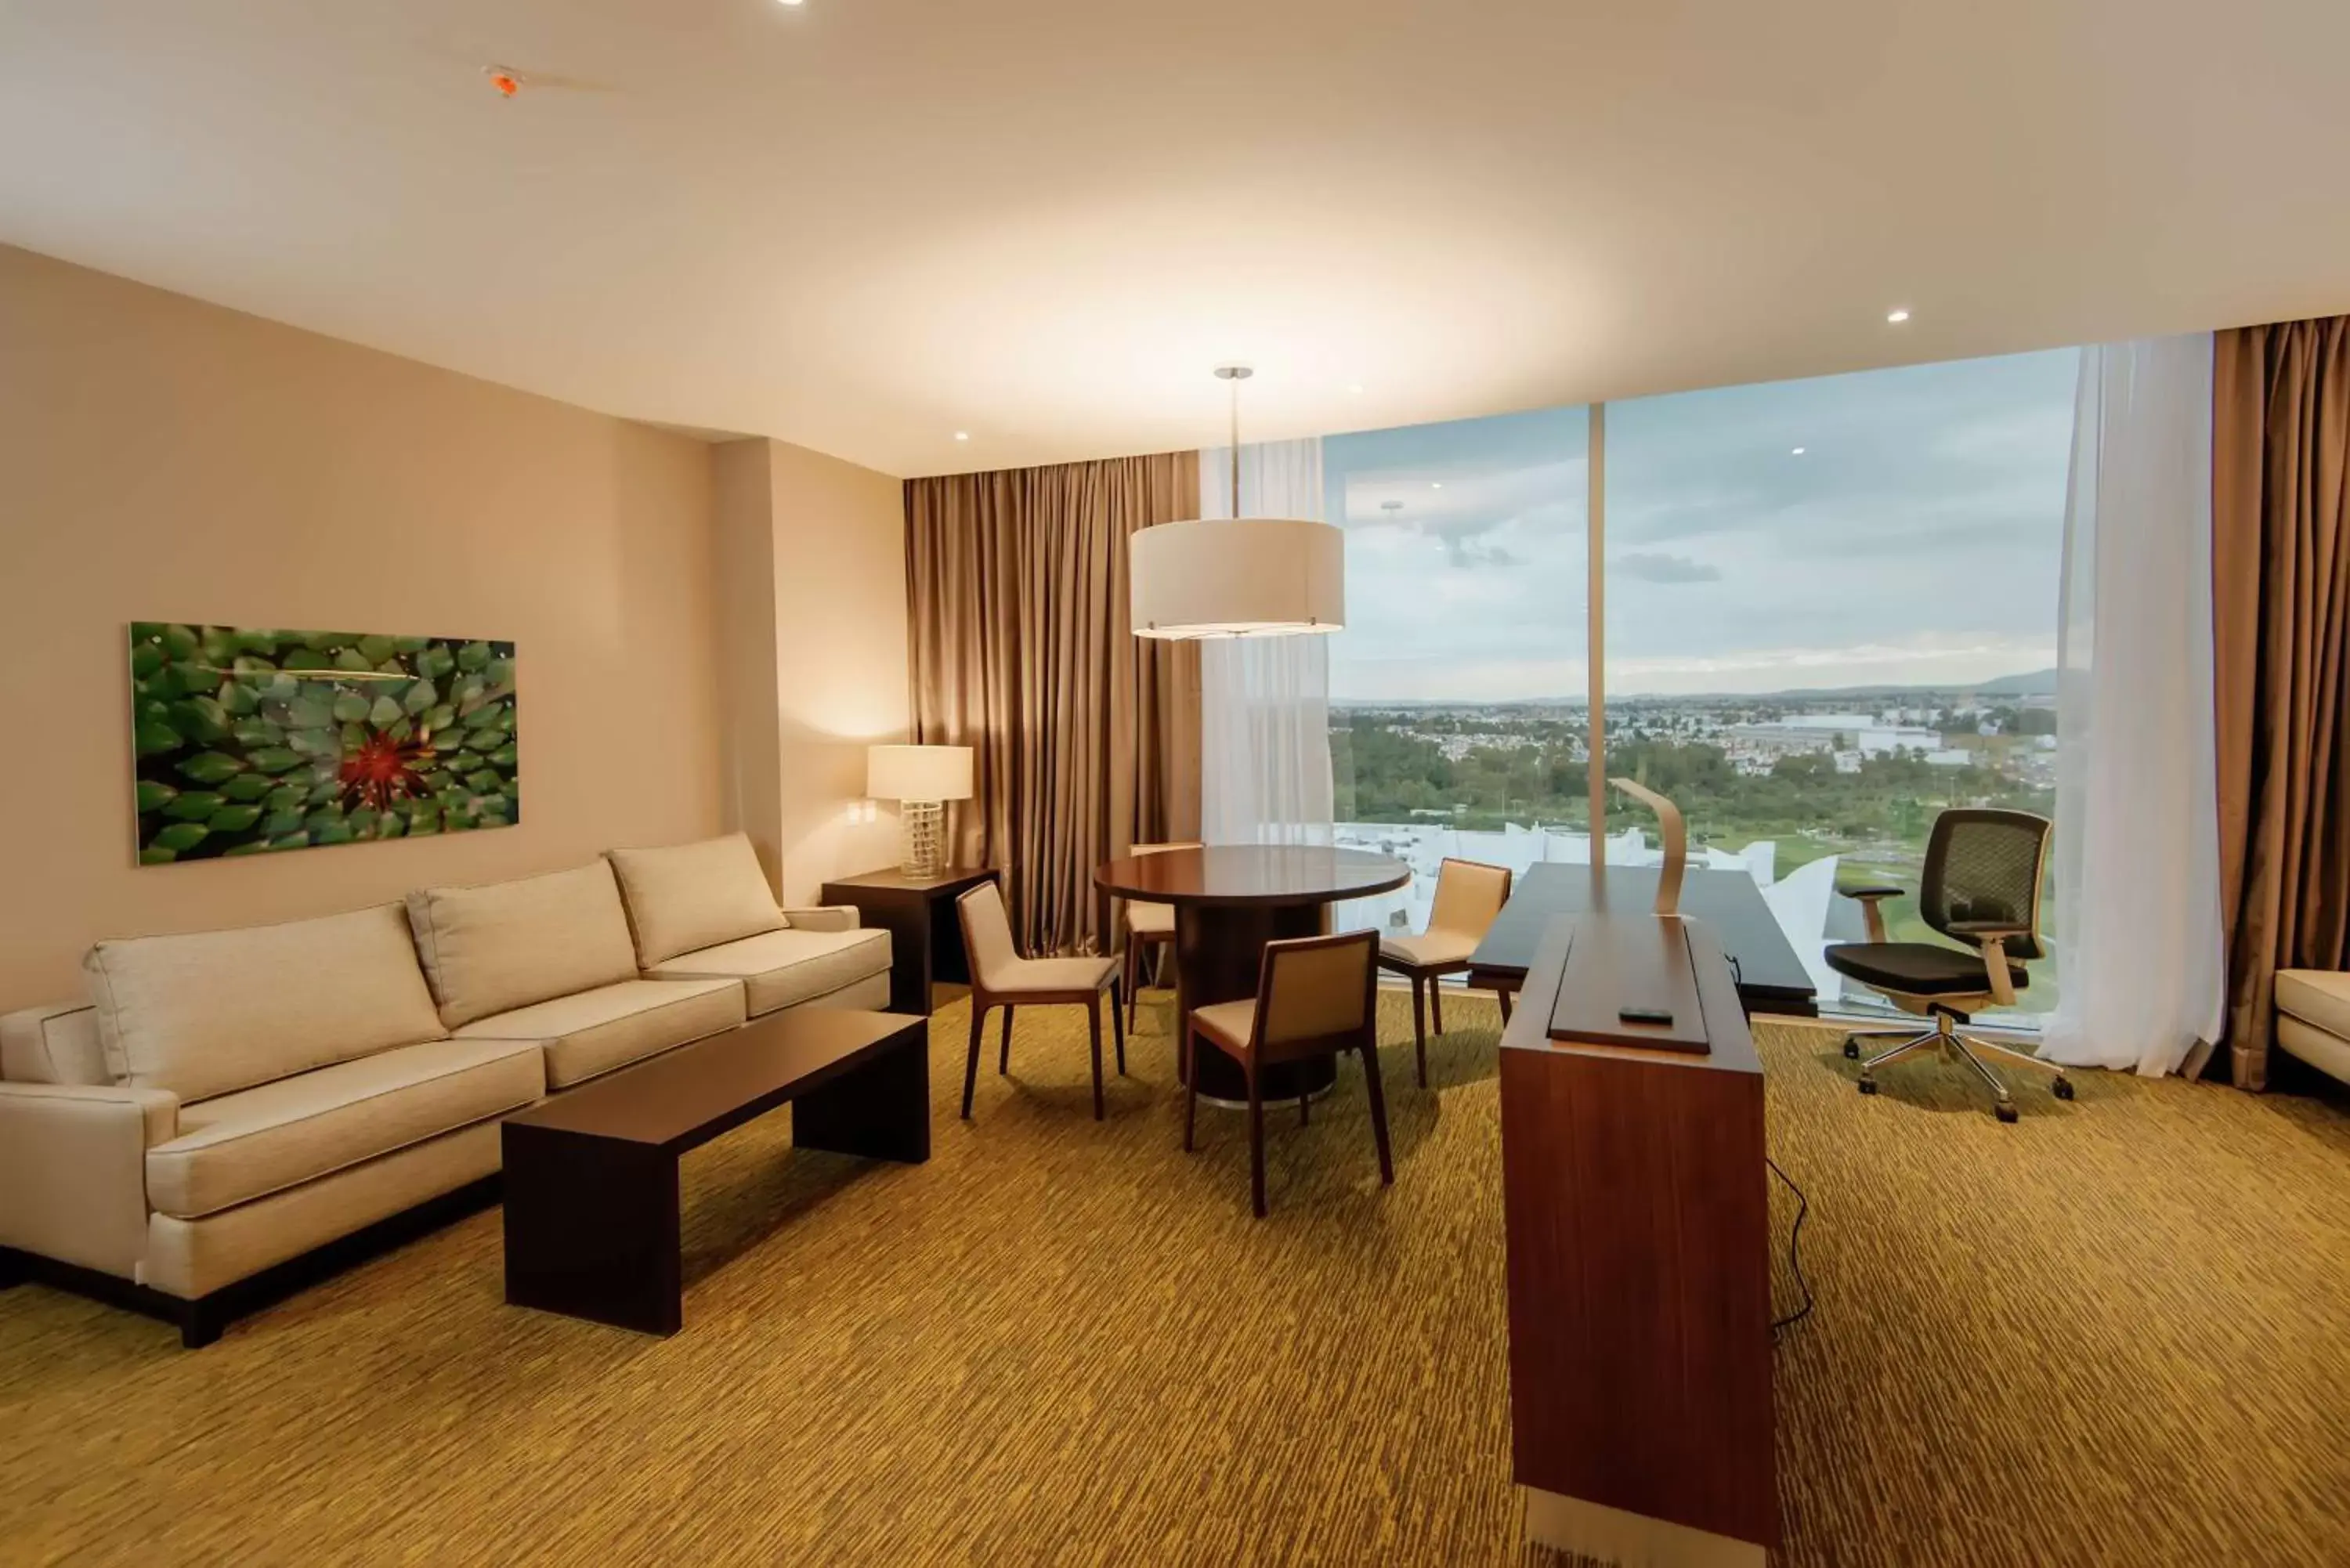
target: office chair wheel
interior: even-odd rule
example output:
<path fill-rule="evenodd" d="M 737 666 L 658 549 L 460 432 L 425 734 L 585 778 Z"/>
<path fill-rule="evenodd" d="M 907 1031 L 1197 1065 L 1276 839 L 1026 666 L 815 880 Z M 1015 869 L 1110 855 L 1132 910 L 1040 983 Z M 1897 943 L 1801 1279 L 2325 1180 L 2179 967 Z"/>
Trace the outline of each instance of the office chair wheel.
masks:
<path fill-rule="evenodd" d="M 2059 1076 L 2052 1083 L 2052 1091 L 2056 1098 L 2065 1101 L 2073 1101 L 2075 1097 L 2074 1085 L 2067 1078 Z"/>
<path fill-rule="evenodd" d="M 1843 1044 L 1843 1054 L 1849 1060 L 1858 1060 L 1861 1055 L 1860 1044 L 1857 1036 L 1847 1035 Z"/>
<path fill-rule="evenodd" d="M 2019 1118 L 2019 1113 L 2015 1106 L 2011 1103 L 2000 1102 L 1995 1105 L 1995 1113 L 1998 1120 L 2004 1124 L 2014 1124 Z"/>
<path fill-rule="evenodd" d="M 1872 1077 L 1864 1076 L 1858 1080 L 1858 1086 L 1859 1092 L 1865 1095 L 1874 1095 L 1877 1093 L 1877 1085 Z"/>

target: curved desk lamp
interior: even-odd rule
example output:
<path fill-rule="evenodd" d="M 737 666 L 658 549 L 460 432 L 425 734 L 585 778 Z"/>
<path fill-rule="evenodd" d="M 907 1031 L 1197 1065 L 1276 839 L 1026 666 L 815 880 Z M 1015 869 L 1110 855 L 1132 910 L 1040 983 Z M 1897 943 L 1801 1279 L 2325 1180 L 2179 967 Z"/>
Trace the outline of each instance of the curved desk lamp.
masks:
<path fill-rule="evenodd" d="M 1615 788 L 1649 806 L 1658 815 L 1664 853 L 1653 912 L 1659 917 L 1677 917 L 1679 897 L 1686 867 L 1687 849 L 1685 821 L 1679 810 L 1668 797 L 1631 780 L 1611 777 L 1607 781 Z"/>

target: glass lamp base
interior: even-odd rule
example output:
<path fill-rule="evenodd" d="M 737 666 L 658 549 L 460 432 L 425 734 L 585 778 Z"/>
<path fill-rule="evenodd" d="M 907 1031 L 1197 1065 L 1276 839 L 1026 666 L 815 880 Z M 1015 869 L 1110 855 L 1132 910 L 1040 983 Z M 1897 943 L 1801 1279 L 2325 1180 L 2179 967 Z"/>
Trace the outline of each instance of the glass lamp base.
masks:
<path fill-rule="evenodd" d="M 902 837 L 902 872 L 910 877 L 936 877 L 944 870 L 944 809 L 942 802 L 900 802 L 900 820 Z"/>

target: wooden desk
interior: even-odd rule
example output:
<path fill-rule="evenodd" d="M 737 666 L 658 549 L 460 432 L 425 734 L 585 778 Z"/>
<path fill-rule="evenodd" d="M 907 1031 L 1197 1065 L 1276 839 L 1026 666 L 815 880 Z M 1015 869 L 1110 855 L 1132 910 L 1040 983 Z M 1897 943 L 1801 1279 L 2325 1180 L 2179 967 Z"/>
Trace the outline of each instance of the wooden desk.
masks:
<path fill-rule="evenodd" d="M 1500 1053 L 1514 1478 L 1526 1491 L 1528 1536 L 1561 1550 L 1655 1563 L 1762 1565 L 1781 1537 L 1773 1460 L 1768 1189 L 1761 1067 L 1720 942 L 1701 921 L 1684 921 L 1710 1054 L 1559 1042 L 1549 1038 L 1571 940 L 1604 923 L 1621 942 L 1655 941 L 1658 918 L 1645 911 L 1555 919 L 1542 935 Z M 1620 1005 L 1593 994 L 1581 975 L 1569 1015 Z"/>
<path fill-rule="evenodd" d="M 1734 961 L 1738 992 L 1748 1011 L 1807 1017 L 1817 1015 L 1816 992 L 1813 981 L 1753 880 L 1742 870 L 1693 867 L 1686 872 L 1679 896 L 1680 913 L 1709 927 L 1721 950 Z M 1473 953 L 1468 984 L 1507 992 L 1518 991 L 1534 960 L 1537 948 L 1553 919 L 1595 911 L 1599 906 L 1589 865 L 1540 862 L 1515 878 L 1511 898 Z M 1653 907 L 1660 872 L 1654 867 L 1610 867 L 1606 870 L 1607 906 L 1617 911 L 1646 911 Z"/>

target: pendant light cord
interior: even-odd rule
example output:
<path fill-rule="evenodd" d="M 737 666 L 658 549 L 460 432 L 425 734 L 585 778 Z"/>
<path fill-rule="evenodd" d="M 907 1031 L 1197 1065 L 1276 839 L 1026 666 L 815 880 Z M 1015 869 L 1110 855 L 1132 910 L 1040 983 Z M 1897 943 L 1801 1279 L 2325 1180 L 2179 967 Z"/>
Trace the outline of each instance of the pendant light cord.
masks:
<path fill-rule="evenodd" d="M 1230 423 L 1231 518 L 1238 520 L 1241 514 L 1240 496 L 1241 483 L 1238 405 L 1240 378 L 1236 377 L 1230 379 Z"/>

